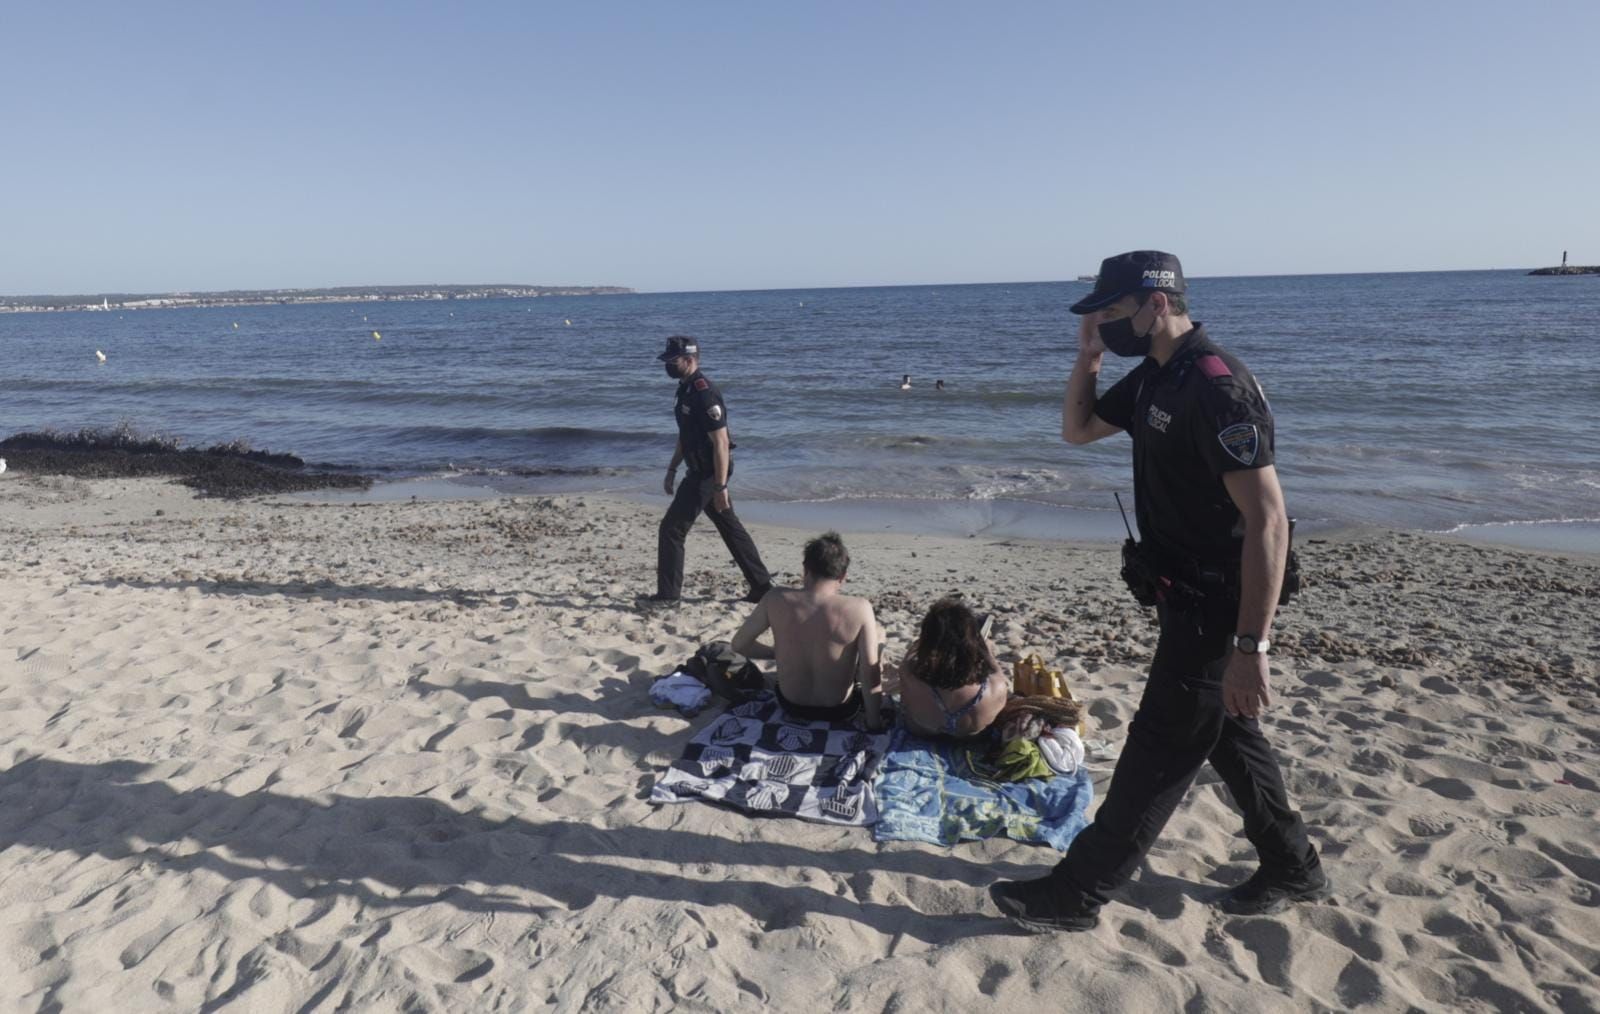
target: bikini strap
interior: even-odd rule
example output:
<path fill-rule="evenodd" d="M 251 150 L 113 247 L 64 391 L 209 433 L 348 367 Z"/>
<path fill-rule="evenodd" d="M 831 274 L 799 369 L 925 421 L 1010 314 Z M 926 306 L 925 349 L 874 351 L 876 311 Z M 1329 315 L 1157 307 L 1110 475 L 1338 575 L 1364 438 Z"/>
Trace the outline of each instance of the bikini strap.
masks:
<path fill-rule="evenodd" d="M 986 676 L 979 686 L 978 693 L 965 704 L 953 712 L 946 708 L 942 696 L 935 690 L 935 699 L 945 716 L 945 733 L 952 733 L 962 717 L 972 710 L 983 700 L 989 680 Z"/>

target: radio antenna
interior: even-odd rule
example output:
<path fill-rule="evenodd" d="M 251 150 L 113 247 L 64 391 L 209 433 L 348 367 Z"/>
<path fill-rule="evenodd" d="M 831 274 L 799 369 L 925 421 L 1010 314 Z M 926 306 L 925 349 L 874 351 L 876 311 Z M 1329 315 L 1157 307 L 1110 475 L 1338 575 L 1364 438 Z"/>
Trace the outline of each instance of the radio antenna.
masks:
<path fill-rule="evenodd" d="M 1114 497 L 1119 508 L 1125 528 L 1131 541 L 1136 541 L 1128 521 L 1125 509 L 1122 504 L 1119 493 L 1114 491 Z"/>

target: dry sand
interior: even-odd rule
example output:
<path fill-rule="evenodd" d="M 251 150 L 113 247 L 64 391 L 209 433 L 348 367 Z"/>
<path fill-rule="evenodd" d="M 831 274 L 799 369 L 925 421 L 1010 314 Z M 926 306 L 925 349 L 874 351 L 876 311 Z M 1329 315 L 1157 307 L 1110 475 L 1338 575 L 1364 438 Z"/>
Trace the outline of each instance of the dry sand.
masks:
<path fill-rule="evenodd" d="M 1600 711 L 1596 691 L 1600 563 L 1377 531 L 1304 544 L 1310 588 L 1281 620 L 1270 733 L 1339 895 L 1274 917 L 1229 918 L 1209 902 L 1254 867 L 1223 785 L 1206 770 L 1134 881 L 1090 934 L 1019 936 L 991 909 L 984 887 L 996 878 L 1043 874 L 1055 853 L 999 840 L 960 848 L 874 844 L 865 832 L 749 818 L 701 805 L 652 808 L 648 787 L 699 724 L 649 706 L 647 684 L 704 640 L 730 634 L 741 616 L 737 575 L 708 523 L 690 535 L 688 603 L 675 611 L 642 612 L 634 597 L 651 589 L 657 509 L 589 496 L 344 506 L 202 500 L 164 481 L 39 479 L 7 474 L 0 489 L 0 1004 L 12 1010 L 513 1010 L 968 1009 L 996 1000 L 1022 1009 L 1244 1011 L 1319 1010 L 1592 1010 L 1600 1008 Z M 1002 650 L 1038 649 L 1070 672 L 1101 736 L 1120 741 L 1139 695 L 1154 624 L 1116 585 L 1114 547 L 873 534 L 853 537 L 852 590 L 873 597 L 897 652 L 931 599 L 957 587 L 995 611 Z M 806 531 L 755 527 L 766 560 L 793 578 Z"/>

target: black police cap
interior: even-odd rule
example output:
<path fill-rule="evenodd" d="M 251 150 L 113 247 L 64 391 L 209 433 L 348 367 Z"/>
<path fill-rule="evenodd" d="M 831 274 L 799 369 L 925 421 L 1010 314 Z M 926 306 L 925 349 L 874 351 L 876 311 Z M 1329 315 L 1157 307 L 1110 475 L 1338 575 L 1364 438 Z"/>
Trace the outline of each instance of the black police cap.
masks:
<path fill-rule="evenodd" d="M 668 337 L 665 351 L 656 357 L 660 361 L 667 361 L 682 356 L 698 356 L 700 351 L 697 340 L 689 336 L 679 335 Z"/>
<path fill-rule="evenodd" d="M 1070 312 L 1081 315 L 1097 311 L 1132 293 L 1143 291 L 1160 291 L 1172 294 L 1182 294 L 1187 290 L 1179 259 L 1174 255 L 1160 251 L 1144 250 L 1120 254 L 1103 260 L 1093 289 L 1090 294 L 1070 307 Z"/>

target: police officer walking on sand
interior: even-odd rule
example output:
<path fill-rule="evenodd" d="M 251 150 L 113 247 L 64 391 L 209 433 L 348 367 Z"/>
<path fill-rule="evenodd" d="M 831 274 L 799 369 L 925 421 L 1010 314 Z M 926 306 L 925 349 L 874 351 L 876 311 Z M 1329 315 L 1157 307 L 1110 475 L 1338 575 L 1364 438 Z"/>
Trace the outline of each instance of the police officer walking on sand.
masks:
<path fill-rule="evenodd" d="M 682 591 L 685 537 L 702 510 L 708 514 L 751 588 L 745 601 L 758 602 L 771 586 L 771 579 L 749 534 L 734 513 L 727 485 L 732 471 L 731 448 L 726 406 L 716 386 L 699 371 L 699 344 L 690 336 L 671 336 L 658 359 L 664 363 L 668 375 L 678 380 L 675 414 L 678 428 L 677 443 L 662 487 L 674 498 L 659 526 L 657 589 L 650 602 L 678 602 Z M 677 467 L 686 461 L 688 472 L 673 494 Z"/>
<path fill-rule="evenodd" d="M 1263 915 L 1331 892 L 1299 814 L 1290 806 L 1276 759 L 1257 720 L 1271 702 L 1268 665 L 1269 635 L 1284 578 L 1290 529 L 1275 468 L 1273 417 L 1259 384 L 1239 360 L 1210 341 L 1201 325 L 1189 320 L 1179 259 L 1159 251 L 1137 251 L 1105 259 L 1092 292 L 1070 309 L 1082 316 L 1078 352 L 1063 401 L 1063 438 L 1082 445 L 1126 430 L 1132 438 L 1136 511 L 1141 539 L 1123 573 L 1142 601 L 1155 603 L 1161 631 L 1148 679 L 1105 799 L 1064 859 L 1043 879 L 996 882 L 990 892 L 1001 911 L 1031 931 L 1091 929 L 1112 891 L 1128 881 L 1206 761 L 1219 773 L 1244 816 L 1245 833 L 1258 854 L 1257 873 L 1222 897 L 1225 912 Z M 1143 361 L 1097 399 L 1095 386 L 1105 350 Z"/>

